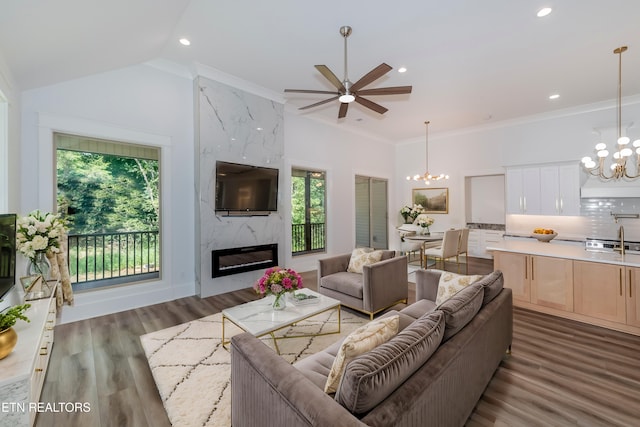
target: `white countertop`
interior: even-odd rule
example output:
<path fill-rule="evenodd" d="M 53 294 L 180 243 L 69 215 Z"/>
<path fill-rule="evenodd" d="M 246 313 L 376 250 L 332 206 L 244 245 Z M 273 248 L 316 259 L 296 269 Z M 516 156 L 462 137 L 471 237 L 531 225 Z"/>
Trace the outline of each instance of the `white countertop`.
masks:
<path fill-rule="evenodd" d="M 551 242 L 547 243 L 536 241 L 523 241 L 513 240 L 494 243 L 487 247 L 487 251 L 499 251 L 553 257 L 584 261 L 597 262 L 635 267 L 640 267 L 640 255 L 634 254 L 628 254 L 622 255 L 617 252 L 612 253 L 594 252 L 585 250 L 582 246 L 571 245 Z"/>

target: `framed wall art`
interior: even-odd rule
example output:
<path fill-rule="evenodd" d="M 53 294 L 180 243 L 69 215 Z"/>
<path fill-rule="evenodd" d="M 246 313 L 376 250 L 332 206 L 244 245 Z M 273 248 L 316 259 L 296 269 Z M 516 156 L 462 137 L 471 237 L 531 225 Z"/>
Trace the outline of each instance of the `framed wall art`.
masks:
<path fill-rule="evenodd" d="M 448 214 L 448 188 L 417 188 L 412 190 L 412 198 L 413 204 L 420 204 L 424 209 L 424 213 L 439 214 Z"/>

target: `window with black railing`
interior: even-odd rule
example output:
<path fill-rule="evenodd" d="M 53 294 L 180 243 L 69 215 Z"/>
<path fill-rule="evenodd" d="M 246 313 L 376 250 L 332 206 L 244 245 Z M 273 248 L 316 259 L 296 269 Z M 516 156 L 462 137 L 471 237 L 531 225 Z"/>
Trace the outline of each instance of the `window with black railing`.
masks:
<path fill-rule="evenodd" d="M 67 256 L 73 290 L 84 290 L 159 278 L 161 266 L 161 238 L 159 234 L 160 178 L 160 148 L 151 146 L 134 144 L 60 133 L 54 133 L 56 153 L 57 211 L 69 224 Z"/>
<path fill-rule="evenodd" d="M 305 170 L 297 168 L 292 168 L 292 192 L 291 196 L 292 216 L 292 254 L 297 255 L 307 253 L 324 251 L 326 244 L 326 189 L 325 172 L 314 170 Z"/>
<path fill-rule="evenodd" d="M 88 234 L 69 234 L 67 252 L 71 282 L 76 290 L 96 287 L 101 285 L 130 282 L 134 280 L 151 279 L 159 277 L 160 265 L 160 251 L 158 237 L 158 231 L 143 231 L 139 232 L 108 233 Z M 97 281 L 107 281 L 100 284 L 90 283 Z"/>

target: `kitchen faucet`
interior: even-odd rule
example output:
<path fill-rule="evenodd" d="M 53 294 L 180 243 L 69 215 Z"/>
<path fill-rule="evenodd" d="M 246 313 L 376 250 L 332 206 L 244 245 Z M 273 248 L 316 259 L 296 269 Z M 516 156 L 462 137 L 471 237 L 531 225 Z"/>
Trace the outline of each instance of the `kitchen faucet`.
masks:
<path fill-rule="evenodd" d="M 625 248 L 624 233 L 624 229 L 622 225 L 620 225 L 618 233 L 618 237 L 620 242 L 619 244 L 619 248 L 616 248 L 616 250 L 619 250 L 622 256 L 623 255 L 625 254 Z"/>

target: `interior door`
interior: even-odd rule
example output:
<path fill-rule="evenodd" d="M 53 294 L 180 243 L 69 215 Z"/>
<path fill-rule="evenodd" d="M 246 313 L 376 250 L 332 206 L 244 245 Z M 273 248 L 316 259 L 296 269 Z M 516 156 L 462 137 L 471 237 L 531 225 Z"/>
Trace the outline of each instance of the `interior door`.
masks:
<path fill-rule="evenodd" d="M 355 176 L 355 182 L 356 240 L 356 247 L 371 247 L 377 249 L 384 249 L 388 248 L 388 203 L 387 180 L 377 178 L 361 176 Z"/>

